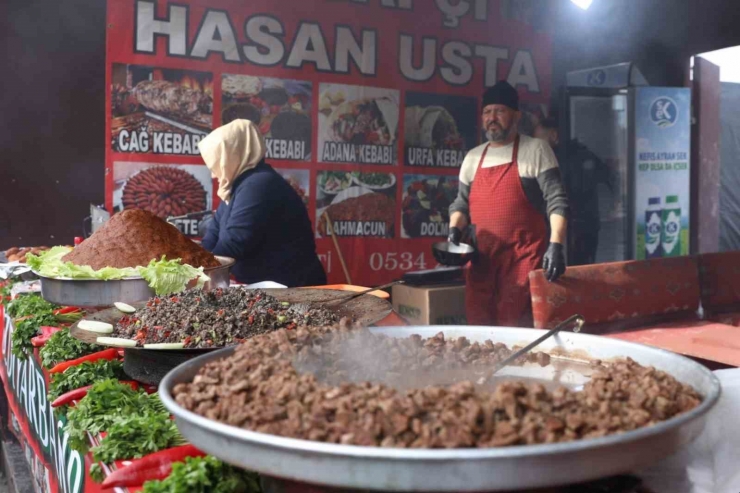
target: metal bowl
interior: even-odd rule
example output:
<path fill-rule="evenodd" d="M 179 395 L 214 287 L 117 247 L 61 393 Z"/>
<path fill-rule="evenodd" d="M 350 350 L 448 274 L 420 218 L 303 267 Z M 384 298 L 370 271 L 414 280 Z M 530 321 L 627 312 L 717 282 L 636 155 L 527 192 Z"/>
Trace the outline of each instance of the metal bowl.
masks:
<path fill-rule="evenodd" d="M 92 307 L 110 307 L 116 302 L 133 303 L 147 300 L 156 295 L 145 280 L 139 276 L 120 280 L 59 279 L 40 276 L 41 280 L 41 295 L 46 301 L 65 306 Z M 211 279 L 204 285 L 204 289 L 227 288 L 230 283 L 230 269 L 236 261 L 232 258 L 216 256 L 221 265 L 217 267 L 207 268 L 203 270 Z"/>
<path fill-rule="evenodd" d="M 433 244 L 432 251 L 434 258 L 441 264 L 447 266 L 463 266 L 473 259 L 475 252 L 475 248 L 465 243 L 461 243 L 458 245 L 448 242 L 438 242 Z"/>
<path fill-rule="evenodd" d="M 628 355 L 640 364 L 653 366 L 670 374 L 683 383 L 693 386 L 705 399 L 693 410 L 656 425 L 606 437 L 562 443 L 478 449 L 435 450 L 383 448 L 340 445 L 287 438 L 250 431 L 210 420 L 180 407 L 172 398 L 172 389 L 176 384 L 189 382 L 206 363 L 229 356 L 235 348 L 229 348 L 193 359 L 170 372 L 159 385 L 159 394 L 164 404 L 173 414 L 179 429 L 195 446 L 230 463 L 268 476 L 327 486 L 394 491 L 511 491 L 573 484 L 628 472 L 648 466 L 672 454 L 696 438 L 703 429 L 707 413 L 716 403 L 721 393 L 719 381 L 708 369 L 683 356 L 646 346 L 597 336 L 562 332 L 537 347 L 559 358 L 582 361 L 589 358 L 608 360 Z M 458 326 L 376 328 L 372 331 L 394 337 L 407 337 L 414 333 L 428 339 L 441 331 L 448 338 L 466 337 L 472 341 L 483 342 L 488 339 L 506 344 L 523 346 L 544 334 L 545 330 Z M 578 381 L 558 371 L 543 372 L 539 365 L 503 368 L 498 375 L 551 380 L 566 385 L 575 385 Z"/>

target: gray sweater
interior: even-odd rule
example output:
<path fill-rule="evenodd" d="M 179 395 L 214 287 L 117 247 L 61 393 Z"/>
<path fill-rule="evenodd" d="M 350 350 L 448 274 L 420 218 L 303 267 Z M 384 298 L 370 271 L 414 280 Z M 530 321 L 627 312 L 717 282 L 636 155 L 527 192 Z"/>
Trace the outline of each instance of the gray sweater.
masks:
<path fill-rule="evenodd" d="M 555 214 L 568 218 L 569 209 L 568 202 L 556 158 L 552 150 L 545 141 L 521 135 L 518 158 L 518 169 L 523 190 L 530 203 L 546 217 Z M 482 155 L 486 148 L 487 142 L 471 150 L 466 156 L 461 166 L 458 196 L 450 206 L 449 213 L 462 212 L 471 220 L 469 209 L 469 194 Z M 513 144 L 498 148 L 488 147 L 482 167 L 487 168 L 508 164 L 512 161 Z"/>

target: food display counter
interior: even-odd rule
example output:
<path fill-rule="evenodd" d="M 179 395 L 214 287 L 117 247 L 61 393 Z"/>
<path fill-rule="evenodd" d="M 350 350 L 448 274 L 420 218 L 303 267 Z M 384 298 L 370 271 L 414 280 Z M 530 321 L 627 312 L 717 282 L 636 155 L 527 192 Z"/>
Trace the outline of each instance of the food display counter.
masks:
<path fill-rule="evenodd" d="M 160 226 L 158 217 L 127 211 L 117 215 L 80 246 L 27 254 L 27 262 L 41 282 L 24 295 L 15 287 L 5 290 L 0 373 L 9 407 L 9 427 L 24 447 L 37 491 L 71 492 L 111 490 L 152 493 L 175 491 L 271 492 L 308 490 L 310 484 L 337 491 L 527 491 L 593 482 L 604 492 L 603 478 L 617 477 L 670 456 L 699 437 L 720 395 L 720 382 L 707 368 L 685 357 L 626 341 L 563 331 L 492 375 L 492 369 L 545 332 L 540 330 L 456 325 L 407 326 L 384 291 L 351 299 L 343 294 L 366 289 L 347 285 L 306 288 L 263 288 L 228 284 L 211 269 L 229 269 L 228 259 L 215 259 L 167 225 L 158 231 L 171 237 L 146 243 L 150 251 L 126 257 L 116 248 L 104 259 L 94 257 L 133 229 Z M 630 479 L 608 480 L 609 492 L 627 492 L 637 484 Z M 190 265 L 173 259 L 182 253 L 190 255 Z M 95 267 L 74 264 L 80 259 L 99 262 Z M 122 298 L 101 301 L 103 291 Z M 143 290 L 127 291 L 126 286 L 139 282 Z"/>

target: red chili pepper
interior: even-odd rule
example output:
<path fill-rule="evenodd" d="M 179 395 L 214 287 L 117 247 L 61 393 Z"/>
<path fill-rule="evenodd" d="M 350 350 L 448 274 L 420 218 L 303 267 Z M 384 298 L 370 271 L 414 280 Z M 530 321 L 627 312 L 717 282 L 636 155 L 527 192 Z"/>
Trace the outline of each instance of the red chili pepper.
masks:
<path fill-rule="evenodd" d="M 85 397 L 92 385 L 82 387 L 68 392 L 60 396 L 51 403 L 51 406 L 55 408 L 64 405 L 69 404 L 73 401 L 78 401 Z M 139 386 L 138 382 L 132 381 L 122 381 L 119 383 L 127 384 L 134 390 L 138 390 Z"/>
<path fill-rule="evenodd" d="M 60 396 L 53 401 L 50 405 L 54 408 L 71 403 L 72 401 L 79 400 L 85 397 L 88 391 L 93 385 L 82 387 L 65 393 Z"/>
<path fill-rule="evenodd" d="M 113 471 L 102 483 L 102 487 L 105 489 L 116 487 L 130 487 L 142 485 L 145 481 L 152 480 L 161 480 L 166 478 L 171 472 L 173 463 L 180 462 L 189 457 L 202 457 L 207 454 L 199 450 L 192 445 L 188 444 L 181 446 L 167 449 L 156 452 L 134 461 L 129 465 L 123 468 Z"/>
<path fill-rule="evenodd" d="M 85 362 L 93 362 L 101 360 L 109 360 L 118 359 L 118 349 L 112 348 L 109 349 L 90 354 L 76 359 L 57 364 L 50 371 L 50 373 L 62 373 L 68 368 L 78 365 Z"/>
<path fill-rule="evenodd" d="M 52 315 L 57 315 L 64 314 L 81 312 L 81 308 L 70 306 L 68 306 L 54 311 Z"/>
<path fill-rule="evenodd" d="M 59 327 L 41 326 L 41 334 L 31 339 L 33 347 L 42 347 L 51 337 L 55 333 L 62 329 Z"/>
<path fill-rule="evenodd" d="M 190 343 L 193 337 L 189 336 L 187 337 L 186 337 L 183 343 L 186 348 Z"/>

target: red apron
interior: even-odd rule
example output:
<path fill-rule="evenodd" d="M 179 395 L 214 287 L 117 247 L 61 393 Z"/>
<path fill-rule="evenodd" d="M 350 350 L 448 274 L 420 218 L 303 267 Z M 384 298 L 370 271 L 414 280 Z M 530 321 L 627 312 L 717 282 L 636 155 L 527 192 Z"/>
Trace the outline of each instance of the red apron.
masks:
<path fill-rule="evenodd" d="M 534 208 L 527 198 L 522 187 L 518 166 L 519 136 L 514 143 L 511 163 L 487 168 L 482 167 L 488 148 L 483 152 L 472 184 L 469 199 L 471 223 L 475 224 L 479 259 L 468 268 L 466 291 L 466 308 L 468 323 L 472 325 L 492 325 L 522 327 L 531 326 L 531 303 L 528 276 L 531 271 L 541 267 L 542 260 L 547 247 L 547 227 L 542 214 Z"/>

